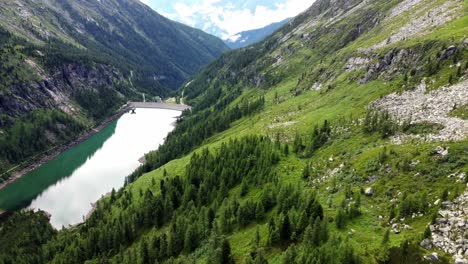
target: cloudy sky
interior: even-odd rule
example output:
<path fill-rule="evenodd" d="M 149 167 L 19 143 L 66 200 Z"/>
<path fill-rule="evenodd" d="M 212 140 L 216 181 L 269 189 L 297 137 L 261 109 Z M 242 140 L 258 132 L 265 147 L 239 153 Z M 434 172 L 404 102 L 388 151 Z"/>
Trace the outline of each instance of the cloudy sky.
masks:
<path fill-rule="evenodd" d="M 289 17 L 293 17 L 310 7 L 315 0 L 140 0 L 161 14 L 169 18 L 200 29 L 223 38 L 226 38 L 239 32 L 252 29 L 260 28 L 275 22 L 283 20 Z"/>

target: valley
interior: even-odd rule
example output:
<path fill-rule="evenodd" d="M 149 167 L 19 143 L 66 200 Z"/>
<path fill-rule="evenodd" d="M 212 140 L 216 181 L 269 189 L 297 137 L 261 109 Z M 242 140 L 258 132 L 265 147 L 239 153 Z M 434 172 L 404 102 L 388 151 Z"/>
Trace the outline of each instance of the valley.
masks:
<path fill-rule="evenodd" d="M 166 134 L 172 130 L 180 111 L 136 108 L 136 114 L 126 113 L 111 123 L 101 131 L 66 151 L 0 190 L 0 207 L 4 210 L 16 210 L 24 208 L 47 211 L 51 216 L 51 223 L 55 228 L 59 229 L 80 223 L 91 209 L 90 204 L 95 202 L 103 195 L 114 189 L 122 188 L 126 177 L 141 164 L 137 161 L 147 152 L 156 148 L 162 143 Z"/>
<path fill-rule="evenodd" d="M 80 152 L 80 146 L 88 149 L 81 153 L 85 163 L 76 166 L 71 162 L 67 172 L 54 179 L 64 178 L 41 195 L 35 190 L 30 207 L 42 208 L 46 211 L 17 211 L 0 223 L 0 263 L 305 263 L 425 263 L 468 263 L 467 233 L 468 139 L 467 101 L 468 93 L 468 2 L 464 0 L 398 0 L 384 1 L 348 0 L 317 0 L 311 7 L 291 20 L 264 40 L 241 49 L 226 51 L 204 67 L 186 77 L 168 96 L 191 107 L 180 114 L 174 127 L 167 121 L 157 121 L 164 115 L 159 112 L 140 121 L 134 132 L 118 133 L 119 123 L 130 122 L 132 115 L 128 115 L 70 151 Z M 65 152 L 57 160 L 36 171 L 39 175 L 21 178 L 10 194 L 0 192 L 0 200 L 12 205 L 22 200 L 14 194 L 27 196 L 28 189 L 59 171 L 69 154 L 71 160 L 80 160 L 81 155 Z M 55 206 L 65 210 L 55 214 L 71 216 L 72 202 L 86 200 L 86 209 L 73 216 L 71 221 L 58 220 L 47 213 Z M 82 223 L 64 230 L 54 229 L 64 223 L 78 223 L 91 207 L 93 202 L 93 210 Z M 145 153 L 144 164 L 138 164 L 139 156 L 131 150 Z M 143 111 L 169 111 L 136 108 L 136 118 Z M 126 2 L 122 0 L 102 1 L 108 3 Z M 134 135 L 131 142 L 125 135 Z M 79 190 L 89 191 L 89 197 Z"/>

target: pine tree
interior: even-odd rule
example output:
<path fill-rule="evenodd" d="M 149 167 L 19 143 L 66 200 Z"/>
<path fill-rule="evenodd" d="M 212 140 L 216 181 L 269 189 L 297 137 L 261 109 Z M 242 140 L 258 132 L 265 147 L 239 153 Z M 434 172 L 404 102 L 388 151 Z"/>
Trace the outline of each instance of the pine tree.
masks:
<path fill-rule="evenodd" d="M 255 243 L 256 247 L 259 248 L 260 246 L 261 239 L 259 227 L 257 226 L 256 230 Z"/>
<path fill-rule="evenodd" d="M 308 162 L 303 169 L 302 176 L 303 179 L 308 179 L 310 176 L 310 165 Z"/>
<path fill-rule="evenodd" d="M 382 244 L 385 245 L 387 245 L 389 243 L 390 239 L 390 229 L 387 229 L 382 240 Z"/>
<path fill-rule="evenodd" d="M 286 241 L 290 239 L 291 237 L 291 227 L 290 223 L 289 216 L 286 214 L 281 224 L 280 229 L 280 238 L 282 241 Z"/>
<path fill-rule="evenodd" d="M 289 145 L 287 144 L 285 144 L 284 149 L 284 155 L 287 156 L 289 155 Z"/>
<path fill-rule="evenodd" d="M 115 200 L 116 198 L 116 192 L 114 188 L 112 188 L 110 199 L 110 201 L 112 204 Z"/>
<path fill-rule="evenodd" d="M 225 238 L 222 243 L 221 250 L 221 261 L 220 263 L 230 264 L 235 263 L 232 255 L 231 254 L 231 249 L 229 241 Z"/>
<path fill-rule="evenodd" d="M 186 253 L 190 253 L 196 246 L 196 239 L 195 237 L 193 225 L 190 225 L 188 229 L 186 230 L 184 240 L 184 250 Z"/>
<path fill-rule="evenodd" d="M 346 219 L 346 215 L 342 208 L 340 208 L 337 212 L 335 222 L 338 229 L 340 229 L 344 228 L 345 223 Z"/>
<path fill-rule="evenodd" d="M 240 196 L 243 197 L 248 193 L 249 189 L 248 185 L 245 179 L 243 179 L 241 185 Z"/>
<path fill-rule="evenodd" d="M 441 196 L 441 200 L 443 201 L 447 201 L 448 197 L 448 189 L 446 189 L 448 188 L 444 189 Z"/>
<path fill-rule="evenodd" d="M 295 245 L 291 245 L 286 251 L 283 255 L 282 262 L 283 263 L 285 264 L 296 263 L 297 251 Z"/>
<path fill-rule="evenodd" d="M 314 222 L 313 228 L 312 231 L 313 237 L 312 242 L 314 246 L 318 246 L 320 243 L 320 225 L 321 223 L 320 218 L 317 217 Z"/>
<path fill-rule="evenodd" d="M 432 234 L 432 233 L 429 226 L 426 226 L 423 236 L 424 240 L 425 239 L 431 238 Z"/>
<path fill-rule="evenodd" d="M 141 263 L 144 264 L 149 264 L 150 262 L 149 254 L 148 250 L 148 246 L 146 241 L 144 238 L 143 240 L 140 247 L 141 253 Z"/>
<path fill-rule="evenodd" d="M 319 240 L 323 243 L 328 241 L 329 234 L 328 233 L 328 224 L 327 219 L 323 219 L 321 223 L 320 230 Z"/>
<path fill-rule="evenodd" d="M 256 264 L 268 264 L 268 263 L 267 259 L 263 256 L 263 252 L 258 250 L 257 255 L 254 262 Z"/>
<path fill-rule="evenodd" d="M 313 246 L 313 242 L 314 236 L 313 229 L 311 225 L 308 225 L 305 230 L 304 232 L 304 236 L 303 240 L 308 247 L 309 247 Z"/>
<path fill-rule="evenodd" d="M 257 202 L 256 204 L 255 213 L 255 217 L 257 220 L 261 220 L 265 218 L 265 210 L 261 202 Z"/>

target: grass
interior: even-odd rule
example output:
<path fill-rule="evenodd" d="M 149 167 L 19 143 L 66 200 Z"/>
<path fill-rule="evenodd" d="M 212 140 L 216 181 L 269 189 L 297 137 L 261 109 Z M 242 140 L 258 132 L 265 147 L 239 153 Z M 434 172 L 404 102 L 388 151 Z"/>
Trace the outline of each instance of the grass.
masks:
<path fill-rule="evenodd" d="M 468 119 L 468 105 L 464 105 L 450 112 L 449 116 L 453 117 L 457 117 L 466 120 Z"/>
<path fill-rule="evenodd" d="M 445 127 L 444 126 L 439 124 L 429 122 L 425 121 L 427 122 L 423 122 L 410 125 L 405 132 L 411 134 L 436 134 L 441 130 Z"/>
<path fill-rule="evenodd" d="M 321 195 L 320 203 L 325 206 L 332 198 L 332 208 L 326 208 L 326 214 L 333 216 L 337 206 L 342 199 L 341 188 L 337 194 L 330 194 L 326 189 L 332 185 L 332 178 L 314 186 L 300 178 L 303 166 L 309 161 L 315 164 L 323 164 L 327 172 L 343 163 L 354 168 L 362 180 L 352 183 L 355 192 L 359 192 L 361 188 L 372 186 L 376 193 L 373 197 L 363 197 L 361 216 L 347 223 L 344 230 L 338 230 L 332 226 L 332 232 L 348 237 L 367 262 L 372 262 L 373 258 L 368 254 L 378 249 L 388 226 L 388 203 L 387 190 L 393 190 L 391 195 L 396 195 L 398 191 L 403 192 L 427 191 L 431 204 L 435 201 L 446 187 L 453 191 L 457 188 L 464 189 L 462 184 L 454 185 L 453 180 L 446 177 L 451 171 L 449 167 L 443 172 L 443 176 L 433 175 L 426 169 L 427 174 L 413 176 L 423 168 L 431 168 L 435 160 L 427 154 L 435 148 L 436 144 L 392 146 L 388 140 L 383 140 L 377 135 L 366 135 L 354 129 L 352 133 L 340 135 L 314 155 L 311 159 L 305 160 L 292 155 L 277 166 L 278 173 L 282 182 L 300 184 L 305 188 L 317 189 Z M 242 96 L 249 99 L 264 94 L 267 103 L 263 111 L 255 116 L 239 120 L 229 129 L 205 141 L 204 147 L 215 149 L 223 142 L 235 137 L 240 137 L 251 134 L 266 134 L 272 137 L 279 132 L 285 142 L 291 142 L 295 132 L 310 133 L 315 125 L 322 123 L 326 118 L 336 125 L 339 119 L 344 117 L 353 120 L 363 115 L 368 103 L 400 88 L 398 84 L 377 80 L 364 85 L 359 85 L 355 82 L 349 82 L 347 78 L 351 73 L 343 73 L 336 79 L 336 88 L 330 91 L 307 91 L 296 97 L 289 91 L 296 86 L 296 81 L 299 74 L 291 76 L 270 90 L 246 89 Z M 265 223 L 258 223 L 236 231 L 229 236 L 233 253 L 237 261 L 241 262 L 253 249 L 256 230 L 258 225 L 264 245 L 267 232 Z M 376 183 L 370 184 L 365 183 L 367 176 L 366 165 L 382 151 L 384 145 L 396 153 L 391 158 L 391 167 L 395 170 L 389 174 L 382 171 L 376 172 L 380 176 Z M 419 239 L 431 217 L 429 213 L 423 216 L 404 221 L 412 228 L 402 230 L 400 234 L 390 234 L 391 246 L 397 246 L 406 239 L 415 240 Z M 412 171 L 404 173 L 395 169 L 396 164 L 406 157 L 422 162 Z M 422 134 L 435 132 L 442 128 L 435 124 L 424 123 L 412 126 L 409 130 L 410 133 Z M 132 191 L 148 186 L 151 177 L 161 177 L 161 168 L 142 177 L 131 186 Z M 282 250 L 278 248 L 264 248 L 263 250 L 270 263 L 280 263 Z M 188 161 L 188 157 L 170 162 L 165 167 L 169 171 L 180 173 Z M 290 122 L 295 121 L 290 126 L 270 128 L 270 124 Z M 463 148 L 467 141 L 446 144 L 452 148 Z M 258 190 L 251 190 L 247 197 L 254 197 L 259 194 Z M 279 104 L 275 100 L 276 93 L 282 100 Z M 453 113 L 466 112 L 465 108 Z M 353 229 L 355 234 L 347 235 Z M 231 195 L 239 191 L 234 189 Z M 380 215 L 386 220 L 379 220 Z M 299 66 L 298 73 L 303 70 Z M 203 254 L 198 251 L 194 255 Z M 332 162 L 329 157 L 335 157 Z M 466 163 L 462 168 L 467 169 Z"/>
<path fill-rule="evenodd" d="M 230 139 L 255 134 L 268 135 L 273 138 L 279 134 L 283 144 L 292 142 L 296 132 L 309 136 L 315 126 L 328 119 L 336 130 L 330 141 L 310 158 L 302 158 L 292 154 L 282 159 L 275 169 L 282 184 L 297 184 L 306 190 L 315 190 L 327 216 L 334 217 L 337 209 L 344 198 L 344 189 L 347 184 L 355 194 L 368 187 L 373 187 L 375 194 L 370 197 L 362 195 L 361 216 L 348 221 L 344 229 L 339 231 L 332 222 L 330 228 L 332 232 L 348 238 L 367 263 L 376 262 L 371 254 L 379 248 L 385 232 L 389 227 L 389 210 L 392 198 L 397 207 L 403 193 L 427 193 L 429 203 L 433 204 L 446 188 L 453 193 L 462 191 L 465 187 L 463 183 L 457 183 L 446 175 L 458 171 L 468 171 L 466 158 L 468 141 L 440 143 L 424 143 L 420 142 L 396 145 L 376 134 L 365 134 L 359 124 L 370 102 L 392 92 L 405 90 L 402 84 L 403 76 L 395 76 L 390 80 L 379 78 L 362 85 L 352 78 L 365 72 L 346 72 L 343 68 L 348 56 L 361 54 L 356 49 L 380 42 L 393 30 L 408 22 L 404 13 L 385 25 L 381 25 L 337 53 L 326 58 L 319 64 L 318 53 L 305 48 L 289 56 L 287 62 L 278 69 L 268 68 L 267 71 L 287 71 L 288 75 L 278 84 L 268 89 L 246 88 L 238 99 L 231 104 L 236 105 L 242 98 L 254 98 L 265 95 L 266 104 L 260 113 L 237 121 L 227 130 L 208 139 L 194 153 L 204 148 L 215 150 Z M 228 235 L 236 261 L 241 262 L 255 248 L 254 242 L 257 226 L 260 230 L 262 251 L 271 263 L 280 263 L 283 247 L 266 248 L 267 225 L 265 220 L 239 229 Z M 429 56 L 437 54 L 439 45 L 427 51 L 420 48 L 421 43 L 439 40 L 443 43 L 449 43 L 452 38 L 458 39 L 466 33 L 467 16 L 465 16 L 429 33 L 386 47 L 381 54 L 395 47 L 405 48 L 410 47 Z M 131 191 L 136 205 L 141 203 L 140 190 L 151 189 L 155 194 L 160 187 L 151 183 L 163 178 L 165 169 L 171 177 L 183 174 L 192 154 L 179 159 L 173 160 L 160 168 L 144 175 L 125 189 Z M 298 80 L 304 72 L 309 73 L 322 66 L 327 68 L 335 74 L 324 82 L 324 86 L 333 85 L 333 89 L 314 91 L 307 90 L 296 96 L 290 91 L 297 87 Z M 400 234 L 390 234 L 390 246 L 397 246 L 406 239 L 418 242 L 436 207 L 431 207 L 425 215 L 404 219 L 411 229 L 402 229 Z M 302 170 L 308 162 L 320 170 L 324 180 L 318 183 L 301 178 Z M 446 62 L 438 73 L 430 78 L 434 81 L 433 88 L 447 84 L 447 77 L 455 71 Z M 415 134 L 434 133 L 441 129 L 440 125 L 429 123 L 420 123 L 410 127 L 408 132 Z M 249 199 L 258 200 L 262 186 L 258 186 L 239 201 L 243 202 Z M 448 157 L 442 158 L 433 153 L 438 144 L 450 149 Z M 450 115 L 466 119 L 467 109 L 465 105 L 453 111 Z M 201 261 L 205 258 L 206 247 L 202 246 L 190 255 Z M 141 234 L 142 238 L 166 229 L 157 230 L 153 229 Z M 240 186 L 229 191 L 230 197 L 238 195 Z M 333 176 L 331 172 L 339 167 L 343 171 Z M 431 6 L 426 6 L 425 10 L 444 1 L 431 2 Z M 370 176 L 376 176 L 376 182 L 367 182 Z M 120 213 L 115 206 L 112 215 L 116 216 Z M 381 154 L 385 151 L 387 157 L 381 161 Z M 295 42 L 293 46 L 301 48 L 300 43 Z M 273 54 L 280 55 L 280 47 Z M 388 3 L 387 9 L 397 1 Z M 414 163 L 405 167 L 404 162 Z M 337 192 L 329 191 L 336 186 Z M 130 247 L 139 247 L 137 242 Z M 268 215 L 275 214 L 275 208 Z"/>

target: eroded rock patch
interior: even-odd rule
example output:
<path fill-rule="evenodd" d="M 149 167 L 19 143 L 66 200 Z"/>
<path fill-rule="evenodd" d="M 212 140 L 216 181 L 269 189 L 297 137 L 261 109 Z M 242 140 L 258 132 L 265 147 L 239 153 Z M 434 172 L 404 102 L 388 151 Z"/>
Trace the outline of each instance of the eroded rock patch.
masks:
<path fill-rule="evenodd" d="M 468 104 L 468 79 L 450 87 L 445 86 L 433 91 L 426 91 L 427 86 L 423 81 L 414 91 L 406 91 L 400 94 L 394 93 L 388 95 L 372 103 L 370 107 L 382 111 L 386 111 L 397 118 L 400 122 L 408 121 L 412 124 L 427 122 L 436 123 L 445 127 L 437 133 L 422 135 L 397 135 L 392 138 L 392 141 L 397 144 L 402 143 L 410 139 L 420 139 L 426 141 L 455 141 L 465 139 L 468 135 L 468 120 L 449 116 L 450 112 L 459 107 Z"/>

